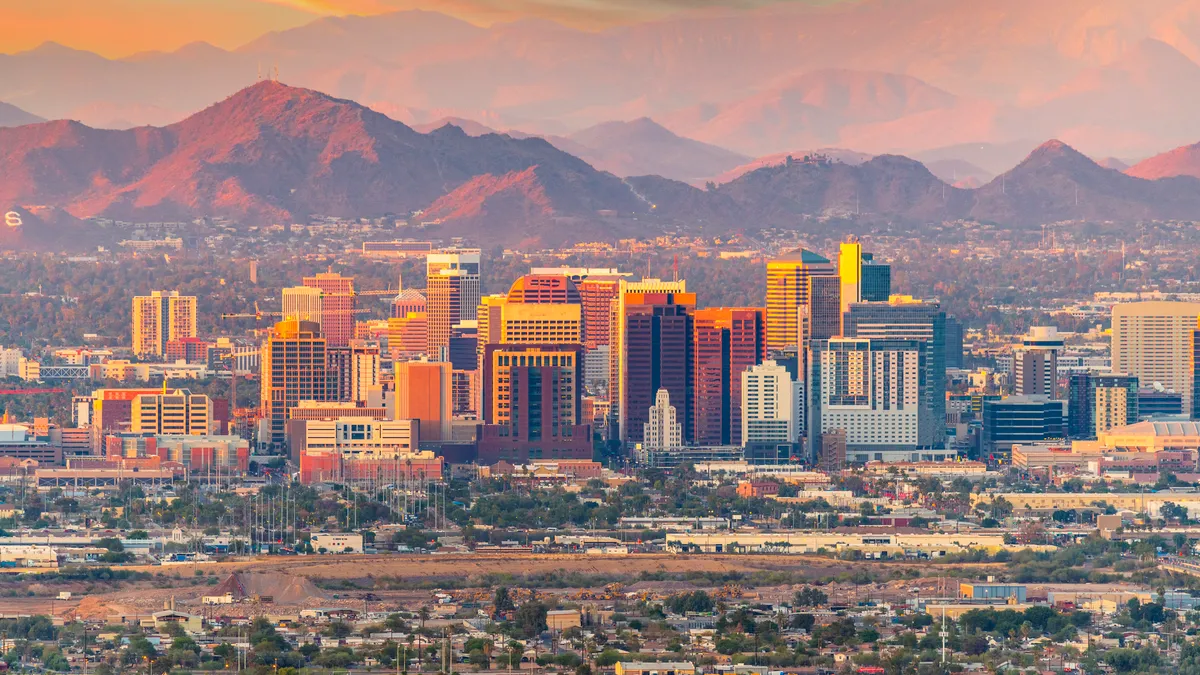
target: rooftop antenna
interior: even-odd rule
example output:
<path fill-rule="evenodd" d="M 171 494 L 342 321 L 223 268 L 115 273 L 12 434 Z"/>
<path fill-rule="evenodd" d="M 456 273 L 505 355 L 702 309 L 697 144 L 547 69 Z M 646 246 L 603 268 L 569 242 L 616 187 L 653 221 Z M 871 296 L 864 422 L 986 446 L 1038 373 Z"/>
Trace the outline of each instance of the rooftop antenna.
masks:
<path fill-rule="evenodd" d="M 279 80 L 279 71 L 277 63 L 276 63 L 273 68 L 273 81 L 278 82 Z"/>
<path fill-rule="evenodd" d="M 673 274 L 674 276 L 673 281 L 678 283 L 679 277 L 679 269 L 678 254 L 675 254 L 673 261 Z"/>
<path fill-rule="evenodd" d="M 263 78 L 261 60 L 258 64 L 258 69 L 257 74 L 256 81 L 261 81 Z"/>
<path fill-rule="evenodd" d="M 646 277 L 647 279 L 651 278 L 652 274 L 651 269 L 651 258 L 648 254 L 647 261 L 647 270 Z"/>

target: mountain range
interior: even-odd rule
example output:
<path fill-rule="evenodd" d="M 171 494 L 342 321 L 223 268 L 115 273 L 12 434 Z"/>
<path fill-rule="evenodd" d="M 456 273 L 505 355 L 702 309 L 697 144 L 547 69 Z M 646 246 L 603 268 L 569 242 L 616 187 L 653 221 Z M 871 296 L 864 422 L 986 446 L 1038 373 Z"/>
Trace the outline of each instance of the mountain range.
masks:
<path fill-rule="evenodd" d="M 450 117 L 475 120 L 487 127 L 565 138 L 600 123 L 650 118 L 673 133 L 753 158 L 800 148 L 843 147 L 871 154 L 902 153 L 916 157 L 949 146 L 1025 144 L 1026 153 L 1044 138 L 1057 137 L 1092 156 L 1143 157 L 1200 139 L 1200 122 L 1192 113 L 1200 101 L 1200 0 L 1005 0 L 856 0 L 852 2 L 775 3 L 755 10 L 687 12 L 661 19 L 589 33 L 539 19 L 500 23 L 484 28 L 433 12 L 406 11 L 374 16 L 328 17 L 291 30 L 269 33 L 233 51 L 198 42 L 168 53 L 150 52 L 114 60 L 51 43 L 23 53 L 0 56 L 0 99 L 44 118 L 73 118 L 93 127 L 116 128 L 173 124 L 277 69 L 284 81 L 356 101 L 412 126 Z M 964 156 L 958 156 L 993 175 L 1002 168 Z"/>
<path fill-rule="evenodd" d="M 357 103 L 265 80 L 172 125 L 121 130 L 96 129 L 65 119 L 0 130 L 0 210 L 17 210 L 54 232 L 87 226 L 79 220 L 99 216 L 137 221 L 221 216 L 244 225 L 299 222 L 314 214 L 353 217 L 391 215 L 420 227 L 423 236 L 463 236 L 483 245 L 533 246 L 651 234 L 666 229 L 710 228 L 722 232 L 756 227 L 794 227 L 808 217 L 841 216 L 873 221 L 923 223 L 968 218 L 1020 226 L 1067 220 L 1200 219 L 1200 146 L 1189 146 L 1140 163 L 1126 173 L 1102 166 L 1061 141 L 1044 142 L 1013 168 L 974 187 L 950 184 L 916 159 L 895 155 L 870 156 L 843 151 L 802 153 L 733 169 L 727 180 L 701 187 L 660 175 L 619 178 L 541 138 L 492 133 L 472 135 L 448 122 L 423 133 Z M 661 141 L 663 166 L 683 171 L 676 148 L 723 165 L 746 158 L 678 137 L 646 119 L 599 127 L 560 141 L 621 159 L 614 148 L 644 145 L 650 154 Z"/>

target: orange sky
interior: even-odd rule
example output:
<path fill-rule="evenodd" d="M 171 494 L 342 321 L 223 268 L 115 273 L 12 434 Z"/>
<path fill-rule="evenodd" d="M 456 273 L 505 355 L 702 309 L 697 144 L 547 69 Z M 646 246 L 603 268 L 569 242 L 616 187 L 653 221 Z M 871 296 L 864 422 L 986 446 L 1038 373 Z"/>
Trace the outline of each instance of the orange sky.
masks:
<path fill-rule="evenodd" d="M 291 28 L 325 15 L 370 14 L 406 9 L 424 9 L 444 12 L 482 25 L 532 16 L 547 18 L 582 27 L 595 28 L 658 17 L 678 10 L 702 7 L 746 7 L 768 4 L 776 0 L 0 0 L 0 23 L 6 30 L 0 53 L 13 53 L 28 50 L 50 40 L 112 58 L 150 50 L 172 50 L 190 42 L 205 41 L 224 48 L 235 48 L 269 31 Z"/>

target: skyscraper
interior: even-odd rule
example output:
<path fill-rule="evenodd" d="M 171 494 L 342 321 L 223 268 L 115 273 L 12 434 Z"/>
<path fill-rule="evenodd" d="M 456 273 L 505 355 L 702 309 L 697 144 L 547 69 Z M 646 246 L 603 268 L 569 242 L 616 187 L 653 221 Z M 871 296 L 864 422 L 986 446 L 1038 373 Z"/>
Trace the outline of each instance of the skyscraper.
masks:
<path fill-rule="evenodd" d="M 426 291 L 429 332 L 427 353 L 433 358 L 440 358 L 443 351 L 448 348 L 451 328 L 462 321 L 475 320 L 481 295 L 481 280 L 480 275 L 481 255 L 478 248 L 432 252 L 427 258 L 427 287 Z"/>
<path fill-rule="evenodd" d="M 317 323 L 292 319 L 277 323 L 261 349 L 261 406 L 270 436 L 269 440 L 274 452 L 283 452 L 286 446 L 285 440 L 287 411 L 302 401 L 329 401 L 336 389 L 330 386 L 327 368 L 327 346 Z"/>
<path fill-rule="evenodd" d="M 176 291 L 154 291 L 148 296 L 137 296 L 132 299 L 132 338 L 134 354 L 141 358 L 165 356 L 167 341 L 197 337 L 196 308 L 196 296 L 182 296 Z"/>
<path fill-rule="evenodd" d="M 343 277 L 340 273 L 327 272 L 303 278 L 303 286 L 321 291 L 320 305 L 321 309 L 320 325 L 322 334 L 325 338 L 329 347 L 345 347 L 354 336 L 355 311 L 354 277 Z"/>
<path fill-rule="evenodd" d="M 940 447 L 944 443 L 946 434 L 945 365 L 945 314 L 937 302 L 915 300 L 906 296 L 893 296 L 887 303 L 868 302 L 852 304 L 845 317 L 845 337 L 875 340 L 914 340 L 922 343 L 924 355 L 920 362 L 923 369 L 920 410 L 922 431 L 928 431 L 930 435 L 921 437 L 921 447 L 929 445 Z"/>
<path fill-rule="evenodd" d="M 840 279 L 840 314 L 844 314 L 852 303 L 863 302 L 886 302 L 891 294 L 891 269 L 889 264 L 876 262 L 872 253 L 864 253 L 861 244 L 855 237 L 840 245 L 838 264 L 838 275 Z"/>
<path fill-rule="evenodd" d="M 1101 375 L 1089 373 L 1074 373 L 1069 378 L 1067 433 L 1071 439 L 1092 439 L 1114 427 L 1134 424 L 1139 420 L 1138 381 L 1136 377 L 1118 374 Z"/>
<path fill-rule="evenodd" d="M 317 288 L 301 286 L 282 289 L 282 318 L 314 322 L 320 325 L 322 321 L 322 291 Z"/>
<path fill-rule="evenodd" d="M 758 308 L 709 308 L 695 311 L 693 323 L 694 383 L 692 406 L 693 431 L 691 440 L 698 445 L 742 445 L 742 373 L 763 361 L 765 354 L 765 310 Z"/>
<path fill-rule="evenodd" d="M 682 299 L 686 291 L 686 280 L 668 281 L 650 278 L 644 278 L 639 281 L 620 280 L 617 296 L 610 306 L 609 375 L 608 398 L 610 405 L 610 422 L 608 426 L 610 440 L 620 438 L 619 421 L 623 413 L 620 402 L 625 384 L 622 375 L 627 366 L 628 356 L 624 348 L 627 325 L 625 321 L 625 307 L 629 298 L 643 294 L 652 293 L 672 295 L 679 294 Z M 652 390 L 645 402 L 649 405 L 653 395 Z M 694 294 L 690 304 L 695 305 Z"/>
<path fill-rule="evenodd" d="M 452 418 L 452 368 L 449 362 L 410 361 L 395 364 L 396 410 L 396 419 L 420 420 L 420 438 L 432 441 L 446 441 L 451 439 L 450 423 Z"/>
<path fill-rule="evenodd" d="M 1055 327 L 1033 326 L 1022 339 L 1022 346 L 1014 352 L 1015 395 L 1043 395 L 1052 398 L 1058 398 L 1057 374 L 1058 356 L 1064 346 L 1064 341 Z"/>
<path fill-rule="evenodd" d="M 767 351 L 778 351 L 790 346 L 799 346 L 801 335 L 800 319 L 802 310 L 817 316 L 810 318 L 814 326 L 821 326 L 822 333 L 827 309 L 826 304 L 834 289 L 822 287 L 823 299 L 815 313 L 809 301 L 812 293 L 811 279 L 815 277 L 831 277 L 838 288 L 836 293 L 840 298 L 840 282 L 837 278 L 837 267 L 826 258 L 806 249 L 798 249 L 769 262 L 767 266 L 766 312 L 767 322 Z M 834 315 L 841 301 L 834 303 Z"/>
<path fill-rule="evenodd" d="M 169 393 L 165 391 L 157 394 L 141 394 L 132 401 L 130 431 L 136 433 L 146 433 L 160 435 L 209 435 L 215 431 L 212 402 L 207 395 L 199 394 L 192 394 L 189 390 L 181 389 Z"/>
<path fill-rule="evenodd" d="M 379 345 L 362 340 L 351 340 L 346 347 L 327 347 L 328 375 L 333 388 L 332 396 L 334 400 L 345 402 L 366 403 L 370 388 L 379 386 L 380 382 L 381 358 Z"/>
<path fill-rule="evenodd" d="M 623 297 L 623 313 L 619 327 L 621 331 L 621 366 L 618 422 L 620 438 L 627 442 L 640 442 L 649 410 L 659 389 L 666 389 L 677 409 L 684 439 L 692 437 L 691 400 L 693 389 L 693 336 L 692 323 L 696 300 L 693 293 L 648 292 L 644 293 L 626 293 Z"/>
<path fill-rule="evenodd" d="M 428 347 L 428 315 L 424 312 L 410 312 L 405 317 L 388 318 L 388 349 L 390 356 L 393 361 L 411 360 L 423 355 Z"/>
<path fill-rule="evenodd" d="M 480 462 L 491 463 L 501 460 L 517 463 L 546 459 L 590 459 L 592 455 L 591 426 L 581 415 L 583 369 L 581 344 L 488 344 L 485 353 L 484 365 L 483 424 L 478 428 Z"/>
<path fill-rule="evenodd" d="M 621 278 L 616 275 L 606 277 L 590 277 L 578 283 L 581 298 L 583 317 L 583 342 L 586 350 L 590 350 L 609 345 L 611 337 L 612 306 L 619 292 Z"/>
<path fill-rule="evenodd" d="M 1200 303 L 1154 301 L 1118 304 L 1113 307 L 1112 322 L 1112 372 L 1123 373 L 1137 377 L 1142 387 L 1150 387 L 1156 383 L 1183 396 L 1183 411 L 1191 411 L 1193 404 L 1193 334 L 1200 316 Z"/>
<path fill-rule="evenodd" d="M 581 296 L 577 285 L 566 276 L 547 274 L 527 274 L 517 279 L 511 286 L 508 293 L 508 303 L 513 304 L 581 304 Z"/>
<path fill-rule="evenodd" d="M 962 369 L 964 364 L 964 328 L 961 322 L 949 314 L 946 318 L 946 344 L 945 348 L 946 354 L 946 368 Z"/>
<path fill-rule="evenodd" d="M 788 369 L 772 360 L 768 360 L 741 373 L 742 389 L 742 443 L 794 443 L 799 440 L 803 426 L 803 383 L 796 381 Z"/>

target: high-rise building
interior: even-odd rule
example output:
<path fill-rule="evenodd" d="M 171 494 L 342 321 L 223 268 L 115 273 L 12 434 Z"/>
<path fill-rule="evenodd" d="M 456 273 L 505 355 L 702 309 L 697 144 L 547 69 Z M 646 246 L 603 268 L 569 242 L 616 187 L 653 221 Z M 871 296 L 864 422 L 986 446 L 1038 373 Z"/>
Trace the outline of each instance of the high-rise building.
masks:
<path fill-rule="evenodd" d="M 1112 322 L 1112 372 L 1123 373 L 1137 377 L 1141 386 L 1148 387 L 1158 383 L 1167 390 L 1182 394 L 1184 411 L 1191 411 L 1193 403 L 1193 334 L 1200 316 L 1200 303 L 1166 302 L 1119 303 L 1113 307 Z"/>
<path fill-rule="evenodd" d="M 162 392 L 155 394 L 142 394 L 133 399 L 131 411 L 130 431 L 134 433 L 147 433 L 159 435 L 192 435 L 203 436 L 215 433 L 212 402 L 207 395 L 193 394 L 188 390 L 181 389 L 171 392 Z"/>
<path fill-rule="evenodd" d="M 649 408 L 646 422 L 644 422 L 642 448 L 647 451 L 660 451 L 682 448 L 682 426 L 679 422 L 676 407 L 671 404 L 669 391 L 665 389 L 660 389 L 656 392 L 654 405 Z"/>
<path fill-rule="evenodd" d="M 583 319 L 583 327 L 582 336 L 585 349 L 590 350 L 609 345 L 611 338 L 612 308 L 620 290 L 621 276 L 605 276 L 603 277 L 590 277 L 579 282 Z"/>
<path fill-rule="evenodd" d="M 812 294 L 811 279 L 815 277 L 832 277 L 838 288 L 837 294 L 840 299 L 840 282 L 837 278 L 837 267 L 826 258 L 806 249 L 797 249 L 767 263 L 766 311 L 767 321 L 767 351 L 775 351 L 800 345 L 801 330 L 800 321 L 802 308 L 817 316 L 812 319 L 814 326 L 824 326 L 828 297 L 834 290 L 822 287 L 823 297 L 817 312 L 813 312 L 810 300 Z M 840 300 L 834 303 L 834 314 L 840 305 Z"/>
<path fill-rule="evenodd" d="M 692 441 L 698 445 L 742 445 L 742 373 L 763 361 L 765 354 L 765 310 L 758 308 L 709 308 L 695 311 L 693 323 L 693 358 Z"/>
<path fill-rule="evenodd" d="M 1064 346 L 1064 340 L 1058 333 L 1056 327 L 1035 326 L 1030 328 L 1028 332 L 1022 339 L 1022 346 L 1014 352 L 1014 370 L 1015 394 L 1020 395 L 1042 395 L 1057 399 L 1058 394 L 1057 378 L 1058 356 Z"/>
<path fill-rule="evenodd" d="M 329 378 L 333 388 L 332 398 L 337 401 L 352 402 L 363 404 L 367 401 L 370 389 L 380 385 L 381 356 L 379 345 L 362 340 L 351 340 L 347 347 L 327 347 L 327 369 Z"/>
<path fill-rule="evenodd" d="M 428 347 L 428 315 L 424 312 L 411 312 L 404 317 L 388 319 L 388 351 L 393 361 L 411 360 L 423 355 Z"/>
<path fill-rule="evenodd" d="M 196 296 L 182 296 L 176 291 L 154 291 L 148 296 L 137 296 L 132 299 L 132 332 L 133 352 L 140 358 L 165 356 L 167 343 L 172 340 L 197 337 Z"/>
<path fill-rule="evenodd" d="M 1138 379 L 1131 376 L 1118 374 L 1102 375 L 1083 372 L 1071 374 L 1068 383 L 1068 404 L 1067 435 L 1073 439 L 1092 439 L 1114 427 L 1134 424 L 1139 420 Z"/>
<path fill-rule="evenodd" d="M 429 322 L 429 335 L 427 351 L 432 358 L 440 358 L 443 351 L 448 348 L 451 328 L 462 321 L 476 320 L 481 294 L 481 254 L 478 249 L 443 250 L 426 257 L 427 277 L 426 299 Z"/>
<path fill-rule="evenodd" d="M 507 302 L 507 294 L 494 294 L 481 297 L 477 312 L 477 362 L 482 365 L 485 348 L 489 344 L 498 344 L 502 342 L 503 326 L 503 309 Z"/>
<path fill-rule="evenodd" d="M 794 443 L 799 441 L 803 424 L 803 383 L 796 380 L 786 367 L 772 360 L 767 361 L 741 372 L 742 390 L 742 443 Z"/>
<path fill-rule="evenodd" d="M 957 318 L 947 315 L 945 323 L 945 361 L 947 369 L 962 369 L 964 365 L 964 328 L 962 324 Z"/>
<path fill-rule="evenodd" d="M 432 441 L 451 441 L 452 399 L 452 368 L 450 362 L 410 361 L 395 364 L 396 409 L 396 419 L 420 420 L 420 438 Z"/>
<path fill-rule="evenodd" d="M 905 296 L 893 296 L 887 303 L 868 302 L 852 304 L 845 317 L 845 337 L 874 340 L 915 340 L 923 344 L 924 355 L 921 361 L 923 369 L 920 408 L 920 430 L 929 432 L 930 436 L 922 436 L 921 447 L 939 447 L 944 443 L 946 435 L 946 417 L 945 314 L 937 302 L 921 301 Z"/>
<path fill-rule="evenodd" d="M 581 344 L 581 335 L 582 325 L 580 304 L 520 304 L 509 301 L 501 310 L 501 343 L 548 343 L 552 344 L 567 343 Z"/>
<path fill-rule="evenodd" d="M 271 448 L 278 453 L 286 449 L 286 431 L 287 411 L 302 401 L 327 401 L 333 398 L 334 388 L 330 386 L 327 367 L 327 344 L 315 322 L 293 320 L 280 321 L 262 346 L 260 359 L 261 369 L 260 397 L 262 413 L 269 429 Z"/>
<path fill-rule="evenodd" d="M 478 367 L 478 328 L 477 321 L 464 321 L 452 327 L 450 340 L 448 348 L 448 359 L 451 363 L 454 370 L 463 371 L 475 371 Z"/>
<path fill-rule="evenodd" d="M 284 320 L 288 319 L 313 322 L 322 325 L 322 292 L 319 288 L 304 286 L 286 288 L 282 289 L 282 316 Z"/>
<path fill-rule="evenodd" d="M 686 280 L 666 281 L 658 279 L 644 278 L 639 281 L 620 280 L 616 299 L 611 303 L 609 353 L 610 358 L 608 398 L 611 418 L 608 428 L 610 440 L 621 438 L 620 422 L 624 414 L 621 402 L 626 383 L 622 375 L 627 370 L 628 356 L 624 347 L 627 329 L 625 318 L 627 302 L 632 298 L 637 304 L 645 303 L 645 294 L 656 294 L 668 297 L 662 301 L 670 303 L 676 295 L 682 304 L 687 305 L 695 306 L 695 295 L 686 293 Z M 651 404 L 657 386 L 644 399 L 647 407 Z M 640 437 L 641 427 L 640 421 L 635 431 Z"/>
<path fill-rule="evenodd" d="M 427 301 L 425 296 L 420 290 L 410 288 L 404 289 L 393 299 L 391 306 L 391 316 L 397 318 L 406 316 L 412 312 L 416 312 L 423 313 L 427 311 Z"/>
<path fill-rule="evenodd" d="M 328 272 L 303 278 L 303 286 L 321 290 L 321 331 L 329 347 L 345 347 L 354 337 L 355 309 L 354 277 L 343 277 L 340 273 Z"/>
<path fill-rule="evenodd" d="M 517 463 L 546 459 L 590 459 L 592 455 L 591 427 L 581 416 L 583 368 L 581 344 L 507 344 L 490 344 L 486 347 L 483 368 L 484 391 L 482 416 L 485 422 L 478 429 L 479 458 L 484 464 L 502 460 Z"/>
<path fill-rule="evenodd" d="M 840 279 L 840 315 L 848 311 L 850 304 L 860 302 L 886 302 L 891 294 L 891 269 L 889 264 L 876 262 L 872 253 L 864 253 L 861 244 L 855 237 L 840 246 L 838 264 L 838 275 Z"/>
<path fill-rule="evenodd" d="M 853 451 L 876 452 L 912 451 L 942 448 L 945 440 L 944 415 L 940 426 L 930 419 L 924 404 L 929 386 L 924 374 L 928 351 L 921 341 L 853 338 L 836 338 L 828 341 L 828 348 L 820 352 L 820 380 L 812 385 L 820 388 L 820 428 L 811 431 L 823 433 L 838 430 L 846 431 L 848 447 Z"/>
<path fill-rule="evenodd" d="M 581 296 L 577 285 L 566 276 L 549 274 L 528 274 L 517 279 L 510 287 L 507 298 L 509 304 L 582 304 Z"/>
<path fill-rule="evenodd" d="M 696 300 L 695 294 L 683 292 L 645 292 L 622 294 L 623 313 L 619 322 L 620 336 L 619 342 L 620 374 L 615 381 L 619 383 L 619 409 L 617 423 L 621 440 L 633 443 L 640 442 L 648 412 L 659 389 L 666 389 L 675 403 L 684 438 L 691 438 L 691 402 L 693 390 L 693 334 L 692 323 Z"/>
<path fill-rule="evenodd" d="M 837 277 L 815 276 L 809 279 L 810 290 L 807 299 L 800 305 L 798 321 L 800 333 L 799 344 L 807 345 L 816 340 L 826 340 L 842 334 L 842 315 L 840 309 L 840 300 L 841 284 Z"/>

